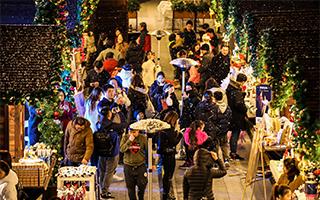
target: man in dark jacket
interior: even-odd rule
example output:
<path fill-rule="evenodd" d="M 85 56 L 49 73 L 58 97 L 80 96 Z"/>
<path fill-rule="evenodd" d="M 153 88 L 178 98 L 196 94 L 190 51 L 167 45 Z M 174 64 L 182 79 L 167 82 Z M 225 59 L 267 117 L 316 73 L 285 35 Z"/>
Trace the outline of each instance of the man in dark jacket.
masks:
<path fill-rule="evenodd" d="M 220 91 L 215 91 L 214 94 L 214 99 L 216 103 L 219 107 L 219 109 L 222 114 L 222 118 L 218 121 L 218 128 L 220 129 L 220 133 L 216 138 L 216 147 L 214 151 L 218 154 L 219 154 L 219 148 L 220 146 L 222 151 L 224 162 L 226 167 L 230 167 L 229 163 L 228 148 L 227 149 L 228 142 L 227 133 L 229 130 L 230 123 L 232 118 L 232 113 L 231 109 L 223 100 L 223 93 Z"/>
<path fill-rule="evenodd" d="M 219 85 L 221 85 L 221 81 L 227 77 L 229 72 L 230 72 L 230 62 L 229 51 L 229 47 L 224 45 L 222 45 L 221 48 L 220 53 L 212 59 L 211 65 L 212 72 L 211 77 L 215 79 Z"/>
<path fill-rule="evenodd" d="M 200 79 L 198 84 L 200 89 L 199 93 L 202 94 L 203 94 L 205 87 L 205 83 L 207 79 L 208 79 L 212 76 L 213 72 L 212 66 L 210 65 L 212 60 L 213 60 L 213 55 L 210 53 L 208 44 L 203 44 L 200 49 L 202 55 L 203 55 L 201 63 L 201 67 L 198 68 L 198 72 L 200 73 Z"/>
<path fill-rule="evenodd" d="M 220 178 L 226 175 L 227 173 L 226 169 L 221 159 L 220 160 L 215 152 L 211 152 L 205 149 L 201 148 L 195 152 L 194 159 L 194 166 L 190 168 L 184 173 L 183 182 L 183 196 L 184 200 L 190 199 L 194 200 L 195 199 L 200 199 L 203 197 L 207 197 L 208 200 L 214 200 L 214 195 L 212 189 L 212 178 Z M 216 162 L 218 166 L 218 169 L 213 169 L 213 166 Z"/>
<path fill-rule="evenodd" d="M 193 22 L 190 20 L 188 20 L 186 24 L 186 27 L 180 32 L 183 32 L 183 36 L 184 42 L 183 44 L 186 49 L 187 49 L 191 48 L 193 44 L 197 42 L 196 38 L 196 34 L 192 28 L 193 26 Z"/>
<path fill-rule="evenodd" d="M 247 108 L 244 102 L 245 93 L 242 92 L 242 88 L 247 79 L 246 75 L 241 73 L 237 75 L 237 77 L 236 81 L 230 80 L 230 82 L 228 86 L 226 91 L 228 100 L 228 104 L 230 107 L 232 111 L 231 129 L 232 133 L 230 140 L 230 151 L 231 151 L 230 155 L 231 159 L 238 160 L 244 160 L 244 158 L 240 157 L 237 153 L 236 155 L 237 149 L 237 144 L 241 130 L 246 130 L 246 124 L 245 119 L 247 111 Z"/>
<path fill-rule="evenodd" d="M 140 28 L 141 33 L 138 39 L 138 42 L 139 46 L 144 52 L 151 51 L 151 39 L 149 33 L 148 35 L 147 24 L 145 22 L 141 22 L 139 25 L 139 30 Z"/>
<path fill-rule="evenodd" d="M 113 86 L 109 84 L 106 84 L 102 86 L 102 95 L 103 99 L 99 101 L 98 105 L 97 106 L 99 112 L 103 107 L 109 107 L 111 109 L 117 107 L 119 107 L 120 103 L 120 99 L 116 99 L 116 102 L 114 99 L 115 95 L 114 91 L 114 87 Z M 104 116 L 100 116 L 101 118 Z"/>
<path fill-rule="evenodd" d="M 121 131 L 126 128 L 128 124 L 127 124 L 125 116 L 123 115 L 119 109 L 112 109 L 112 110 L 108 107 L 103 107 L 100 112 L 101 117 L 102 115 L 101 122 L 102 128 L 108 132 L 114 148 L 114 151 L 111 157 L 103 157 L 99 156 L 99 171 L 101 188 L 102 194 L 101 193 L 101 198 L 114 198 L 109 191 L 109 187 L 112 181 L 114 173 L 116 169 L 119 159 L 120 147 L 119 149 L 120 139 L 119 135 L 123 132 Z M 113 123 L 111 117 L 112 119 L 112 112 L 116 112 L 120 115 L 121 123 Z"/>
<path fill-rule="evenodd" d="M 102 61 L 95 61 L 94 65 L 94 69 L 92 69 L 89 71 L 85 80 L 85 87 L 89 87 L 89 94 L 91 94 L 92 90 L 96 87 L 101 87 L 108 82 L 108 81 L 111 77 L 109 73 L 108 72 L 104 70 Z"/>
<path fill-rule="evenodd" d="M 82 117 L 77 117 L 68 123 L 64 139 L 65 164 L 71 166 L 78 166 L 81 164 L 87 165 L 88 162 L 93 152 L 94 147 L 93 140 L 93 135 L 92 131 L 90 127 L 90 122 L 86 119 Z"/>
<path fill-rule="evenodd" d="M 204 132 L 205 132 L 210 136 L 212 137 L 215 142 L 216 136 L 220 134 L 220 131 L 217 126 L 217 123 L 222 117 L 221 113 L 218 106 L 216 104 L 213 99 L 213 93 L 210 91 L 206 91 L 204 94 L 204 98 L 205 100 L 203 102 L 199 103 L 194 112 L 195 118 L 199 120 L 202 120 L 205 124 Z"/>

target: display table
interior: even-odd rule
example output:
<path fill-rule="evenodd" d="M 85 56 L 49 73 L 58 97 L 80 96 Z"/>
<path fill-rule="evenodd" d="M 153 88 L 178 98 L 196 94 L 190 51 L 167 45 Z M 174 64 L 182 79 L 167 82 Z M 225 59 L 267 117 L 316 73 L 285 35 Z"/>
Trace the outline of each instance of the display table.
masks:
<path fill-rule="evenodd" d="M 270 165 L 269 163 L 270 169 L 276 182 L 278 182 L 278 181 L 280 177 L 283 172 L 283 162 L 278 161 L 274 160 L 270 160 Z"/>
<path fill-rule="evenodd" d="M 59 189 L 63 188 L 64 184 L 64 182 L 77 181 L 85 182 L 89 182 L 89 191 L 87 191 L 85 192 L 89 194 L 85 196 L 91 200 L 95 200 L 95 176 L 88 176 L 86 177 L 58 177 L 57 180 L 57 189 Z M 61 197 L 60 195 L 57 196 Z"/>

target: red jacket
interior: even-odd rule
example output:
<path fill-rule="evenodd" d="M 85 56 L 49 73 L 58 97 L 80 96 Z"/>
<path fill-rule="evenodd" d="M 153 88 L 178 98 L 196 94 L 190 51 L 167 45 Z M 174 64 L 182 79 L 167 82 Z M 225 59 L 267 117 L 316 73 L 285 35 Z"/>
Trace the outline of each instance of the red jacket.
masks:
<path fill-rule="evenodd" d="M 118 62 L 114 59 L 108 59 L 103 62 L 103 66 L 104 70 L 108 71 L 110 75 L 111 75 L 116 67 Z"/>

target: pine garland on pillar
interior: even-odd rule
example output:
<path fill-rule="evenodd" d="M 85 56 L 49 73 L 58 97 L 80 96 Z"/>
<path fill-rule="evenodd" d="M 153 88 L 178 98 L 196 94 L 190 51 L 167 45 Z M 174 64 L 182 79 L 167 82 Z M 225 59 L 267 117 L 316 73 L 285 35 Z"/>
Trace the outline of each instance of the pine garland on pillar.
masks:
<path fill-rule="evenodd" d="M 241 16 L 239 13 L 237 4 L 237 0 L 231 0 L 228 9 L 228 15 L 225 26 L 226 34 L 229 38 L 231 38 L 233 33 L 235 33 L 236 30 L 240 28 L 241 20 Z"/>
<path fill-rule="evenodd" d="M 227 20 L 228 14 L 228 8 L 229 4 L 227 3 L 230 1 L 226 0 L 223 0 L 221 4 L 222 8 L 223 21 L 225 22 Z"/>
<path fill-rule="evenodd" d="M 257 64 L 252 68 L 254 69 L 253 76 L 257 78 L 267 78 L 271 75 L 273 77 L 275 70 L 276 72 L 277 67 L 276 63 L 274 59 L 274 53 L 272 45 L 272 36 L 270 32 L 272 28 L 268 28 L 270 29 L 261 30 L 259 34 L 260 40 L 259 38 L 257 52 L 256 50 Z"/>
<path fill-rule="evenodd" d="M 216 23 L 221 24 L 219 25 L 223 24 L 224 18 L 223 14 L 223 10 L 222 6 L 223 0 L 212 0 L 211 3 L 210 9 L 214 12 L 215 15 L 216 13 Z"/>

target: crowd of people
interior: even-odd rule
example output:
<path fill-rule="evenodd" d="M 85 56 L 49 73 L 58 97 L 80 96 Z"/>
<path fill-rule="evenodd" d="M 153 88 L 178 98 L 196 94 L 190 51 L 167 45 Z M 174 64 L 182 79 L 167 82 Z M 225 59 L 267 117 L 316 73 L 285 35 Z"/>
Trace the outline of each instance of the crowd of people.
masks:
<path fill-rule="evenodd" d="M 70 103 L 64 99 L 65 95 L 64 91 L 60 91 L 62 98 L 60 106 L 64 111 L 61 121 L 65 135 L 62 142 L 65 165 L 76 166 L 90 163 L 99 168 L 101 191 L 101 198 L 110 199 L 114 198 L 109 190 L 112 179 L 116 177 L 116 167 L 118 163 L 124 165 L 124 172 L 126 185 L 130 199 L 137 199 L 135 187 L 138 186 L 138 198 L 143 199 L 147 183 L 146 156 L 148 149 L 146 136 L 137 130 L 130 129 L 130 124 L 146 118 L 156 118 L 167 122 L 171 128 L 161 131 L 154 136 L 153 141 L 161 158 L 159 165 L 164 168 L 162 199 L 175 199 L 172 189 L 172 178 L 175 168 L 177 143 L 182 142 L 186 156 L 185 161 L 179 168 L 186 169 L 183 183 L 184 199 L 199 199 L 203 197 L 214 199 L 212 188 L 212 178 L 217 178 L 226 175 L 226 167 L 230 166 L 229 161 L 245 160 L 237 154 L 237 144 L 241 130 L 245 130 L 245 120 L 247 109 L 244 100 L 243 86 L 247 79 L 246 75 L 238 74 L 235 80 L 231 80 L 226 90 L 221 89 L 221 82 L 228 76 L 230 69 L 229 47 L 223 44 L 219 50 L 217 37 L 208 24 L 204 24 L 199 39 L 192 28 L 192 21 L 188 21 L 185 27 L 178 34 L 172 33 L 169 37 L 169 47 L 171 58 L 191 58 L 199 63 L 187 69 L 185 92 L 182 98 L 183 104 L 182 113 L 180 117 L 180 104 L 174 91 L 181 88 L 182 75 L 180 67 L 175 66 L 175 77 L 174 83 L 166 80 L 165 74 L 154 62 L 155 55 L 151 50 L 151 39 L 147 29 L 147 24 L 142 22 L 139 27 L 141 34 L 137 40 L 132 41 L 128 44 L 123 38 L 121 29 L 116 29 L 116 41 L 109 40 L 105 34 L 101 34 L 97 43 L 92 42 L 93 35 L 89 32 L 85 37 L 89 38 L 85 45 L 86 56 L 84 85 L 88 92 L 88 96 L 85 102 L 85 117 L 76 117 L 72 119 L 73 115 Z M 98 131 L 104 131 L 109 134 L 113 146 L 112 153 L 107 156 L 101 156 L 102 149 L 96 149 L 98 140 L 94 140 L 94 134 Z M 285 188 L 279 186 L 274 190 L 280 195 L 285 195 Z M 230 140 L 230 154 L 228 154 L 228 139 L 227 134 L 230 130 L 232 132 Z M 220 146 L 223 157 L 218 158 Z M 286 180 L 282 182 L 288 185 L 292 182 Z"/>

